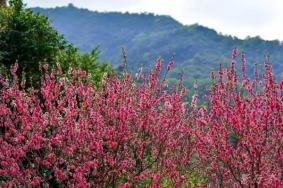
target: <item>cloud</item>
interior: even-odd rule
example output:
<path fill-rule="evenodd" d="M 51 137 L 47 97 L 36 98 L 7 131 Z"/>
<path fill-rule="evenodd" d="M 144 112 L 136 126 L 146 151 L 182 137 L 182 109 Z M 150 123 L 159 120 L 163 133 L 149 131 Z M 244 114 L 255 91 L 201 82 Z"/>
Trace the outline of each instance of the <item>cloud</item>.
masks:
<path fill-rule="evenodd" d="M 199 1 L 194 1 L 193 6 L 191 9 L 194 15 L 199 17 L 202 19 L 214 19 L 223 22 L 228 25 L 240 24 L 245 26 L 248 25 L 256 26 L 258 25 L 260 26 L 264 24 L 268 24 L 273 18 L 275 13 L 273 8 L 271 8 L 272 4 L 268 1 L 264 0 L 236 0 L 232 1 L 222 0 L 213 0 L 215 1 L 207 0 L 197 0 Z"/>
<path fill-rule="evenodd" d="M 279 22 L 283 16 L 281 9 L 283 6 L 283 1 L 277 0 L 236 0 L 232 1 L 228 0 L 194 0 L 187 8 L 187 13 L 183 13 L 185 18 L 182 22 L 188 23 L 194 21 L 199 23 L 210 27 L 222 32 L 222 33 L 227 34 L 235 35 L 241 38 L 245 38 L 247 36 L 255 36 L 259 35 L 264 38 L 270 40 L 275 39 L 279 39 L 283 40 L 283 25 Z"/>

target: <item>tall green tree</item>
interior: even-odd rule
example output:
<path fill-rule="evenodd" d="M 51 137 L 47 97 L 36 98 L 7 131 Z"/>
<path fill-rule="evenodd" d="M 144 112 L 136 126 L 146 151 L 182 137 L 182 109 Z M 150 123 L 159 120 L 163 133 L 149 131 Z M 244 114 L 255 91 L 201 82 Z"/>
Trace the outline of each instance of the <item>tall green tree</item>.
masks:
<path fill-rule="evenodd" d="M 11 66 L 16 63 L 19 63 L 19 70 L 17 73 L 20 79 L 26 78 L 27 82 L 26 86 L 29 87 L 32 85 L 39 88 L 40 79 L 42 74 L 40 70 L 41 64 L 49 64 L 51 68 L 57 63 L 61 64 L 62 69 L 65 73 L 71 68 L 82 68 L 91 74 L 91 78 L 96 86 L 99 86 L 103 75 L 105 72 L 112 73 L 112 69 L 110 65 L 99 59 L 100 49 L 96 48 L 89 53 L 82 54 L 78 49 L 64 39 L 51 25 L 47 17 L 38 13 L 34 13 L 31 9 L 26 8 L 22 0 L 9 0 L 9 6 L 0 6 L 0 73 L 8 73 Z"/>
<path fill-rule="evenodd" d="M 67 43 L 63 37 L 56 30 L 51 27 L 47 17 L 37 13 L 33 13 L 31 9 L 26 9 L 25 6 L 21 0 L 9 0 L 9 7 L 1 6 L 0 11 L 0 61 L 3 68 L 9 69 L 10 66 L 16 63 L 19 63 L 19 76 L 22 77 L 22 73 L 24 72 L 27 79 L 27 84 L 31 85 L 32 82 L 39 83 L 40 75 L 39 67 L 41 63 L 55 64 L 57 55 L 61 51 L 67 47 Z"/>

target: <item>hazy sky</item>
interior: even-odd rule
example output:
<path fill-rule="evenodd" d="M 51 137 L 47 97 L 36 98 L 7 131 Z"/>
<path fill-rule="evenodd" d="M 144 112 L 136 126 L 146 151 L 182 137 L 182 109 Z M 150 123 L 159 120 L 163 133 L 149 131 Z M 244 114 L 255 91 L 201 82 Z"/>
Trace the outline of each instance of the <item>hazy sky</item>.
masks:
<path fill-rule="evenodd" d="M 243 38 L 247 36 L 255 36 L 260 35 L 262 38 L 270 40 L 277 39 L 283 41 L 283 0 L 23 0 L 30 7 L 38 6 L 43 7 L 50 7 L 63 6 L 72 3 L 76 6 L 100 11 L 145 12 L 150 12 L 161 15 L 169 15 L 184 24 L 190 24 L 197 23 L 214 29 L 224 34 L 228 34 Z"/>

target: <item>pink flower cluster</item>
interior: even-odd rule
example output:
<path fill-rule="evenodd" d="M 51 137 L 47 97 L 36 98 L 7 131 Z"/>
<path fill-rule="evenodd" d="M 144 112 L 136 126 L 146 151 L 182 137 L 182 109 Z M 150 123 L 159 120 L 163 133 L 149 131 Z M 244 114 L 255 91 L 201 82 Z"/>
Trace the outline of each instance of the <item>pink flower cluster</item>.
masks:
<path fill-rule="evenodd" d="M 151 72 L 148 76 L 144 75 L 139 82 L 126 73 L 122 79 L 114 77 L 104 81 L 104 85 L 98 90 L 89 82 L 85 82 L 85 74 L 81 74 L 81 70 L 72 72 L 72 77 L 68 79 L 58 71 L 47 72 L 47 66 L 45 66 L 46 73 L 41 83 L 40 95 L 32 88 L 28 92 L 20 87 L 15 73 L 18 65 L 12 68 L 14 77 L 13 83 L 10 87 L 9 81 L 1 81 L 0 110 L 0 184 L 5 187 L 16 186 L 51 187 L 55 186 L 80 187 L 95 187 L 124 186 L 142 183 L 150 180 L 152 186 L 157 186 L 165 178 L 169 179 L 173 184 L 181 184 L 185 179 L 181 177 L 188 172 L 193 148 L 192 130 L 189 125 L 189 117 L 182 99 L 185 94 L 185 90 L 181 84 L 173 91 L 166 89 L 165 79 L 160 80 L 161 60 L 158 60 L 156 69 Z"/>
<path fill-rule="evenodd" d="M 282 78 L 277 84 L 272 71 L 272 66 L 266 64 L 264 73 L 262 75 L 262 81 L 258 80 L 258 73 L 255 66 L 255 75 L 254 79 L 247 78 L 245 53 L 242 53 L 242 77 L 238 78 L 234 65 L 235 61 L 233 55 L 232 65 L 219 73 L 218 81 L 215 77 L 215 84 L 211 87 L 210 96 L 210 103 L 208 108 L 204 107 L 199 109 L 199 113 L 194 117 L 194 126 L 196 126 L 195 136 L 197 141 L 195 147 L 199 157 L 200 169 L 204 169 L 210 186 L 215 187 L 283 187 L 283 82 Z M 236 55 L 235 48 L 232 53 Z"/>
<path fill-rule="evenodd" d="M 283 187 L 283 79 L 276 83 L 271 65 L 266 65 L 261 81 L 255 68 L 255 79 L 247 78 L 245 53 L 242 54 L 242 77 L 238 76 L 236 59 L 237 50 L 233 49 L 231 66 L 225 68 L 220 66 L 218 74 L 212 72 L 213 85 L 210 92 L 207 96 L 208 106 L 198 106 L 197 95 L 194 95 L 189 108 L 182 98 L 187 94 L 182 84 L 182 77 L 178 86 L 168 90 L 165 77 L 161 78 L 162 61 L 158 59 L 155 69 L 146 74 L 140 74 L 139 78 L 133 77 L 125 72 L 122 78 L 113 77 L 104 79 L 102 86 L 97 90 L 87 79 L 85 72 L 81 70 L 73 70 L 67 78 L 59 68 L 48 73 L 48 66 L 44 67 L 46 74 L 42 79 L 40 91 L 23 89 L 16 76 L 18 64 L 11 68 L 14 81 L 1 79 L 0 87 L 0 187 L 118 187 L 131 187 L 135 185 L 153 187 L 169 186 L 237 187 Z M 167 71 L 172 70 L 173 60 L 167 65 Z"/>

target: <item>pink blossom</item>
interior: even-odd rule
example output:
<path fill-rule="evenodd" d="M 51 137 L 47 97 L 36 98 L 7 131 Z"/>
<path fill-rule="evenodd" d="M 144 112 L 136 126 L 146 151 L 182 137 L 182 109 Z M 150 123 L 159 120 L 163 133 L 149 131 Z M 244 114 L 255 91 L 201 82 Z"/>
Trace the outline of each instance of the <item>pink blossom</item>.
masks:
<path fill-rule="evenodd" d="M 237 48 L 234 48 L 232 51 L 232 58 L 235 59 L 235 57 L 236 57 L 238 52 Z"/>
<path fill-rule="evenodd" d="M 20 170 L 20 169 L 17 163 L 13 163 L 10 167 L 10 172 L 13 177 L 17 176 Z"/>
<path fill-rule="evenodd" d="M 16 63 L 12 66 L 11 71 L 14 75 L 17 71 L 19 67 L 18 63 Z"/>
<path fill-rule="evenodd" d="M 34 188 L 35 187 L 39 186 L 41 182 L 41 178 L 39 177 L 34 177 L 32 180 L 31 184 Z"/>

